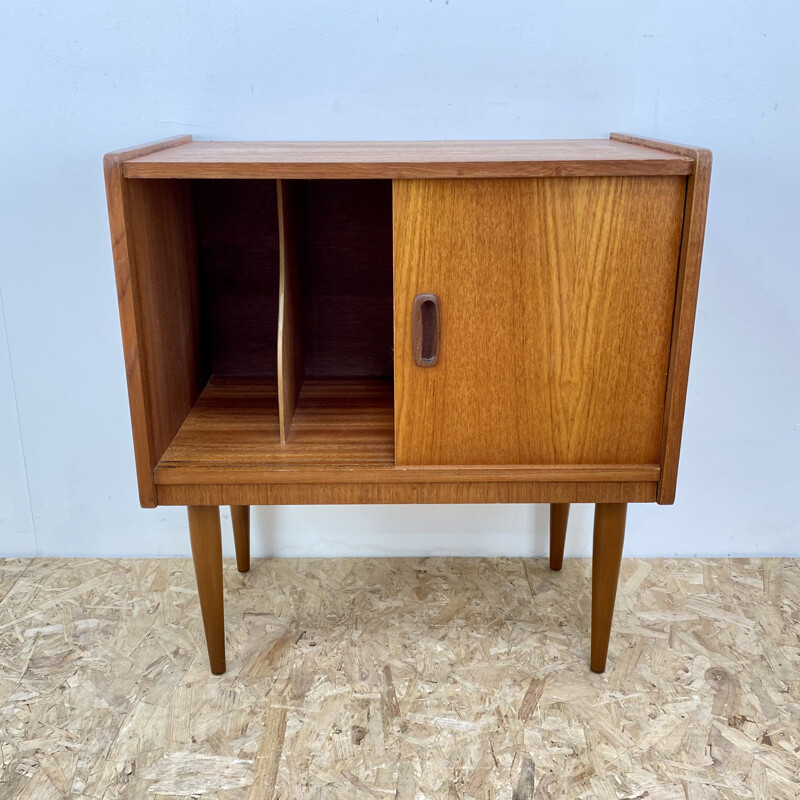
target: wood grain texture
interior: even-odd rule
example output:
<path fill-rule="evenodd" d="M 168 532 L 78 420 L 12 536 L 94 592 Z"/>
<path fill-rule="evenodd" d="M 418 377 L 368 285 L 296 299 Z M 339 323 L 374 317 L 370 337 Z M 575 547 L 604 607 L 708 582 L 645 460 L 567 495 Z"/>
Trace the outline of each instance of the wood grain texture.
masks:
<path fill-rule="evenodd" d="M 230 509 L 234 537 L 237 568 L 239 572 L 248 572 L 250 568 L 250 507 L 247 505 L 232 505 Z"/>
<path fill-rule="evenodd" d="M 297 463 L 290 460 L 266 465 L 261 462 L 230 464 L 206 463 L 202 461 L 162 461 L 155 470 L 156 482 L 160 485 L 176 485 L 190 482 L 228 484 L 247 482 L 285 484 L 303 483 L 307 484 L 326 483 L 338 484 L 383 482 L 392 483 L 447 483 L 457 480 L 467 482 L 588 482 L 597 481 L 628 482 L 657 481 L 660 471 L 658 465 L 565 465 L 487 466 L 455 465 L 451 466 L 396 466 L 390 463 L 361 464 L 328 462 Z"/>
<path fill-rule="evenodd" d="M 399 467 L 393 463 L 392 381 L 384 379 L 306 379 L 295 414 L 291 441 L 285 446 L 280 445 L 274 384 L 268 380 L 212 378 L 155 470 L 158 484 L 211 483 L 296 483 L 451 482 L 458 479 L 471 482 L 600 481 L 629 482 L 658 481 L 658 465 L 579 465 Z"/>
<path fill-rule="evenodd" d="M 681 175 L 690 173 L 692 163 L 684 156 L 612 140 L 533 141 L 347 142 L 192 142 L 168 153 L 145 155 L 125 165 L 125 176 L 133 178 L 340 178 L 497 177 L 591 175 Z"/>
<path fill-rule="evenodd" d="M 152 452 L 155 466 L 189 412 L 203 385 L 203 376 L 200 333 L 200 306 L 194 221 L 190 188 L 186 181 L 127 181 L 124 187 L 126 222 L 131 253 L 131 267 L 140 300 L 138 337 L 145 357 L 146 394 L 150 417 Z"/>
<path fill-rule="evenodd" d="M 152 471 L 158 457 L 152 437 L 152 413 L 148 383 L 146 357 L 143 353 L 139 335 L 141 324 L 141 302 L 138 293 L 138 276 L 132 263 L 131 232 L 126 219 L 124 190 L 125 180 L 122 175 L 122 164 L 128 159 L 191 142 L 191 136 L 179 136 L 142 146 L 109 153 L 104 157 L 103 162 L 109 221 L 115 270 L 134 447 L 137 478 L 140 502 L 143 507 L 154 507 L 157 503 Z"/>
<path fill-rule="evenodd" d="M 289 459 L 268 464 L 258 461 L 224 464 L 204 461 L 203 456 L 204 448 L 199 445 L 193 456 L 198 460 L 176 461 L 162 461 L 155 470 L 156 483 L 160 485 L 176 485 L 193 482 L 200 484 L 239 484 L 245 482 L 281 484 L 351 484 L 381 482 L 392 483 L 446 483 L 457 481 L 478 483 L 539 482 L 628 482 L 657 481 L 660 471 L 658 465 L 556 465 L 488 466 L 455 465 L 449 466 L 397 466 L 390 463 L 368 463 L 336 462 L 335 457 L 330 457 L 325 461 L 296 461 L 297 456 L 291 453 Z"/>
<path fill-rule="evenodd" d="M 188 506 L 188 513 L 191 547 L 211 671 L 214 674 L 223 674 L 226 668 L 225 649 L 224 613 L 221 533 L 219 510 L 218 506 Z"/>
<path fill-rule="evenodd" d="M 626 503 L 597 503 L 595 510 L 593 540 L 592 577 L 591 646 L 590 667 L 593 672 L 600 673 L 605 671 L 623 549 L 627 509 Z"/>
<path fill-rule="evenodd" d="M 297 252 L 295 213 L 290 182 L 282 180 L 276 181 L 277 195 L 280 265 L 279 301 L 277 341 L 277 355 L 278 363 L 277 376 L 280 440 L 283 445 L 287 442 L 304 375 L 302 315 L 300 296 L 300 279 Z"/>
<path fill-rule="evenodd" d="M 330 467 L 362 465 L 384 465 L 391 462 L 393 442 L 392 381 L 385 379 L 305 379 L 293 419 L 291 442 L 285 446 L 280 443 L 275 384 L 270 380 L 212 378 L 163 457 L 157 471 L 159 481 L 172 468 L 194 469 L 194 479 L 202 479 L 203 468 L 243 469 L 255 467 L 262 471 L 268 467 L 317 465 Z"/>
<path fill-rule="evenodd" d="M 675 498 L 689 370 L 706 221 L 712 162 L 711 150 L 614 133 L 611 139 L 646 146 L 691 158 L 693 162 L 693 172 L 688 177 L 671 347 L 667 384 L 661 451 L 659 462 L 662 466 L 662 475 L 659 485 L 658 500 L 659 504 L 672 504 Z"/>
<path fill-rule="evenodd" d="M 586 481 L 582 482 L 519 482 L 468 482 L 459 477 L 452 482 L 411 482 L 288 484 L 277 483 L 245 484 L 208 484 L 158 485 L 158 496 L 160 505 L 223 504 L 273 505 L 360 504 L 542 503 L 655 502 L 657 485 L 656 481 L 624 482 Z"/>
<path fill-rule="evenodd" d="M 549 529 L 550 537 L 550 553 L 549 558 L 550 568 L 556 571 L 561 570 L 563 563 L 563 556 L 564 552 L 570 507 L 569 503 L 550 503 L 550 510 Z"/>
<path fill-rule="evenodd" d="M 683 177 L 619 178 L 401 181 L 394 182 L 395 260 L 395 365 L 396 463 L 402 464 L 649 464 L 658 460 L 685 186 Z M 410 319 L 414 296 L 429 292 L 438 295 L 441 308 L 441 340 L 438 366 L 422 370 L 413 363 Z"/>

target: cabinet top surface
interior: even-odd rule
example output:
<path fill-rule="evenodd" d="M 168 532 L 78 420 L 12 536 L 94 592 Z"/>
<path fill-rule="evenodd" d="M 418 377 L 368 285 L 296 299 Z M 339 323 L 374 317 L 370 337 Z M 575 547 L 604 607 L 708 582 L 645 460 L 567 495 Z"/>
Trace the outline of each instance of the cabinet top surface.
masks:
<path fill-rule="evenodd" d="M 693 160 L 686 156 L 613 139 L 589 140 L 358 142 L 225 142 L 193 141 L 126 160 L 123 165 L 123 174 L 129 178 L 373 178 L 563 176 L 578 175 L 684 175 L 692 172 Z"/>

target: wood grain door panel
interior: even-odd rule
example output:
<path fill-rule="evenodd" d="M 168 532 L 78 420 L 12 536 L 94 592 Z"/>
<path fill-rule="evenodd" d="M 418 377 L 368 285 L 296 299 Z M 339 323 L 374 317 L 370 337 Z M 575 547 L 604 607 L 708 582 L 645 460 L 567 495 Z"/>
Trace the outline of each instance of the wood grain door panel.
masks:
<path fill-rule="evenodd" d="M 686 182 L 685 176 L 394 180 L 395 376 L 396 463 L 401 464 L 644 464 L 658 461 Z M 425 292 L 438 296 L 441 332 L 438 363 L 430 367 L 416 366 L 412 352 L 411 325 L 414 297 Z"/>

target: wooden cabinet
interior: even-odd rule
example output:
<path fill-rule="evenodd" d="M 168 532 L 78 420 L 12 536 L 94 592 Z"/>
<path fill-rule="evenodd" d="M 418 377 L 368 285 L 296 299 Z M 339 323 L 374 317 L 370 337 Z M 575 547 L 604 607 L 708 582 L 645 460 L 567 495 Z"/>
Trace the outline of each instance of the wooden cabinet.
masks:
<path fill-rule="evenodd" d="M 551 502 L 551 566 L 560 568 L 569 502 L 596 502 L 591 666 L 601 672 L 605 663 L 628 502 L 673 503 L 711 164 L 709 151 L 613 134 L 609 140 L 548 142 L 349 143 L 210 143 L 181 138 L 107 155 L 105 167 L 141 505 L 187 505 L 212 670 L 224 671 L 219 504 L 232 505 L 239 569 L 247 565 L 250 504 Z"/>

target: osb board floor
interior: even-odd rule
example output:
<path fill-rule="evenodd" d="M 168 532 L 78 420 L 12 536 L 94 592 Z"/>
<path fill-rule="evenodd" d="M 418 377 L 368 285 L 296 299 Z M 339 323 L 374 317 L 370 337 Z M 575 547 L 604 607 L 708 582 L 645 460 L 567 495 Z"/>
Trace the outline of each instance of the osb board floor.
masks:
<path fill-rule="evenodd" d="M 256 562 L 248 576 L 225 564 L 229 672 L 218 679 L 208 673 L 192 567 L 187 560 L 17 560 L 0 562 L 0 798 L 274 798 L 361 799 L 462 798 L 630 798 L 665 800 L 797 798 L 800 784 L 800 562 L 788 560 L 626 560 L 623 565 L 608 672 L 601 677 L 587 671 L 590 561 L 568 561 L 561 573 L 551 573 L 543 560 L 433 559 L 281 560 Z"/>

